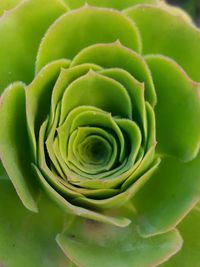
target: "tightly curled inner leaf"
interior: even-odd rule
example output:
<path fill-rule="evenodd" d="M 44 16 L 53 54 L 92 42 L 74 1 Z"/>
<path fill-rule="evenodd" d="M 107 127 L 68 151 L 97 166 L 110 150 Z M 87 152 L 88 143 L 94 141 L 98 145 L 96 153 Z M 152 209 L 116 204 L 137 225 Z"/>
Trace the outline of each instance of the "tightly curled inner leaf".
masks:
<path fill-rule="evenodd" d="M 160 1 L 141 1 L 131 0 L 126 2 L 102 1 L 90 0 L 91 4 L 67 12 L 56 20 L 47 30 L 38 46 L 37 56 L 35 60 L 35 75 L 31 81 L 33 66 L 30 56 L 30 67 L 27 74 L 17 70 L 11 84 L 1 95 L 0 118 L 3 125 L 0 130 L 0 149 L 2 162 L 19 196 L 26 207 L 33 211 L 37 210 L 36 200 L 40 186 L 53 201 L 51 205 L 58 206 L 59 212 L 67 215 L 65 222 L 66 228 L 59 231 L 64 233 L 57 236 L 57 242 L 67 256 L 74 264 L 86 267 L 112 266 L 131 267 L 156 266 L 165 261 L 181 248 L 182 241 L 179 233 L 174 228 L 187 212 L 198 202 L 200 193 L 200 166 L 199 162 L 200 132 L 200 104 L 197 62 L 195 58 L 184 55 L 190 43 L 186 43 L 182 54 L 176 51 L 183 45 L 175 34 L 171 22 L 179 33 L 184 33 L 185 39 L 189 38 L 197 58 L 200 45 L 200 33 L 182 11 L 171 7 Z M 147 28 L 148 23 L 154 26 L 157 12 L 162 22 L 160 28 L 165 29 L 173 40 L 178 40 L 174 49 L 170 45 L 164 33 L 159 44 L 155 45 L 156 27 Z M 54 0 L 56 8 L 67 9 L 63 1 Z M 83 3 L 67 1 L 70 8 L 77 7 Z M 27 7 L 23 2 L 14 12 L 19 12 Z M 4 75 L 3 84 L 8 84 L 11 80 Z M 110 263 L 105 260 L 110 252 L 113 259 Z M 19 59 L 14 58 L 13 72 Z M 28 62 L 22 62 L 23 70 Z M 49 18 L 56 15 L 48 14 Z M 119 257 L 116 256 L 119 247 Z M 16 82 L 19 78 L 23 82 Z"/>

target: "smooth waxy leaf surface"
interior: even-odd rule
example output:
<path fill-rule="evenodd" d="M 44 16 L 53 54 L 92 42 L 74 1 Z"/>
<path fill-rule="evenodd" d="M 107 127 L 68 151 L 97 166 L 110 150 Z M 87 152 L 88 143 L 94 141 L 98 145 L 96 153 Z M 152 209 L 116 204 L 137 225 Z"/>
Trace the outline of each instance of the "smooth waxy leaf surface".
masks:
<path fill-rule="evenodd" d="M 126 46 L 131 48 L 136 51 L 140 52 L 141 48 L 140 36 L 137 28 L 133 22 L 126 16 L 121 13 L 114 10 L 85 6 L 85 7 L 69 12 L 56 21 L 46 34 L 40 46 L 37 57 L 37 62 L 36 66 L 38 70 L 51 61 L 61 58 L 71 59 L 81 50 L 89 45 L 97 43 L 108 43 L 116 41 L 118 39 Z M 65 37 L 65 42 L 60 42 L 64 35 Z"/>
<path fill-rule="evenodd" d="M 0 2 L 0 14 L 1 16 L 4 12 L 9 10 L 17 6 L 17 3 L 18 5 L 21 1 L 22 3 L 22 0 L 4 0 Z"/>
<path fill-rule="evenodd" d="M 101 69 L 102 68 L 94 64 L 81 64 L 81 65 L 64 69 L 66 68 L 61 69 L 60 75 L 59 76 L 56 82 L 52 92 L 51 103 L 50 119 L 49 117 L 50 125 L 53 119 L 56 107 L 59 101 L 61 100 L 66 89 L 73 81 L 89 72 L 89 70 L 96 70 L 94 71 L 101 70 Z"/>
<path fill-rule="evenodd" d="M 113 116 L 118 116 L 131 119 L 132 117 L 132 107 L 130 98 L 125 88 L 119 83 L 113 79 L 106 77 L 95 72 L 91 70 L 85 76 L 81 77 L 73 82 L 67 89 L 64 94 L 62 99 L 61 122 L 66 117 L 70 110 L 83 105 L 94 106 L 101 109 L 106 111 L 112 113 Z"/>
<path fill-rule="evenodd" d="M 199 170 L 200 162 L 200 153 L 192 162 L 184 163 L 177 159 L 168 157 L 163 157 L 159 166 L 152 176 L 149 180 L 133 199 L 133 204 L 138 212 L 140 228 L 140 232 L 145 236 L 152 235 L 167 231 L 175 227 L 175 226 L 185 215 L 199 199 L 200 193 L 200 174 Z"/>
<path fill-rule="evenodd" d="M 156 90 L 158 101 L 155 108 L 156 126 L 156 131 L 157 133 L 156 138 L 158 143 L 157 148 L 158 153 L 171 155 L 179 158 L 182 160 L 187 161 L 196 157 L 200 147 L 200 83 L 193 82 L 179 66 L 172 60 L 163 56 L 148 56 L 146 58 L 152 73 Z"/>
<path fill-rule="evenodd" d="M 70 8 L 74 9 L 82 6 L 86 3 L 93 6 L 105 7 L 112 8 L 120 10 L 122 10 L 129 7 L 139 3 L 144 3 L 153 4 L 158 2 L 158 0 L 125 0 L 127 1 L 121 0 L 100 0 L 102 1 L 96 0 L 64 0 Z"/>
<path fill-rule="evenodd" d="M 200 30 L 197 28 L 183 16 L 179 13 L 175 14 L 171 13 L 167 8 L 160 7 L 156 7 L 152 5 L 141 5 L 134 7 L 127 10 L 126 14 L 134 20 L 140 31 L 142 37 L 143 49 L 143 54 L 160 54 L 168 56 L 172 58 L 180 64 L 184 68 L 191 78 L 196 81 L 200 81 Z M 158 28 L 158 21 L 160 22 Z"/>
<path fill-rule="evenodd" d="M 179 266 L 186 267 L 198 267 L 199 265 L 199 261 L 200 241 L 199 243 L 200 237 L 200 229 L 199 225 L 200 219 L 200 210 L 198 206 L 196 206 L 179 225 L 178 228 L 184 241 L 182 249 L 174 256 L 167 262 L 161 265 L 161 267 L 175 267 Z"/>
<path fill-rule="evenodd" d="M 39 178 L 44 189 L 52 200 L 67 214 L 75 215 L 101 222 L 108 224 L 115 225 L 119 227 L 125 227 L 131 223 L 131 222 L 128 218 L 122 217 L 114 217 L 107 215 L 102 214 L 73 205 L 66 200 L 51 187 L 46 181 L 37 167 L 35 167 L 35 169 Z"/>
<path fill-rule="evenodd" d="M 143 84 L 138 82 L 131 74 L 124 70 L 120 68 L 109 68 L 101 71 L 100 72 L 100 73 L 117 81 L 123 85 L 126 89 L 129 95 L 132 105 L 132 116 L 133 116 L 132 120 L 136 122 L 141 127 L 139 128 L 143 129 L 144 139 L 145 139 L 147 133 L 145 132 L 147 131 L 146 118 L 145 102 L 144 95 L 144 86 Z"/>
<path fill-rule="evenodd" d="M 37 141 L 39 130 L 41 124 L 46 118 L 49 112 L 51 104 L 51 97 L 54 85 L 58 77 L 62 67 L 68 67 L 70 61 L 63 59 L 61 59 L 56 61 L 52 62 L 44 67 L 33 81 L 27 86 L 26 91 L 26 103 L 27 121 L 29 133 L 31 140 L 32 147 L 35 159 L 36 159 L 37 147 Z"/>
<path fill-rule="evenodd" d="M 39 214 L 32 213 L 24 208 L 19 199 L 9 180 L 1 180 L 0 183 L 0 228 L 0 266 L 19 267 L 25 266 L 28 267 L 34 267 L 38 266 L 43 267 L 67 267 L 71 266 L 69 261 L 56 244 L 55 239 L 56 234 L 62 230 L 64 222 L 64 220 L 68 221 L 70 217 L 67 217 L 58 209 L 43 197 L 39 201 Z"/>
<path fill-rule="evenodd" d="M 72 61 L 71 66 L 74 66 L 85 63 L 94 63 L 103 67 L 104 68 L 120 68 L 129 72 L 135 78 L 140 82 L 145 84 L 145 96 L 146 100 L 150 102 L 154 106 L 156 102 L 156 96 L 154 87 L 151 75 L 148 67 L 146 63 L 143 58 L 139 54 L 128 48 L 124 46 L 118 41 L 107 44 L 98 44 L 92 45 L 81 50 L 75 57 Z"/>
<path fill-rule="evenodd" d="M 0 119 L 1 123 L 0 134 L 0 145 L 1 159 L 4 166 L 10 178 L 13 183 L 18 194 L 25 206 L 29 209 L 33 211 L 37 211 L 37 206 L 34 200 L 33 195 L 34 191 L 36 191 L 35 183 L 33 174 L 30 167 L 31 167 L 32 153 L 30 149 L 30 145 L 28 137 L 27 127 L 26 123 L 25 102 L 25 93 L 24 84 L 20 83 L 14 83 L 9 86 L 5 91 L 1 98 L 0 107 Z"/>
<path fill-rule="evenodd" d="M 108 267 L 131 267 L 154 266 L 162 262 L 180 249 L 182 243 L 181 238 L 176 230 L 170 232 L 159 236 L 148 238 L 143 238 L 139 236 L 133 223 L 129 226 L 123 229 L 87 220 L 83 220 L 75 219 L 65 233 L 57 236 L 57 242 L 68 257 L 79 266 L 86 267 L 99 267 L 103 266 Z"/>
<path fill-rule="evenodd" d="M 61 1 L 57 0 L 47 1 L 49 0 L 28 0 L 30 1 L 25 1 L 17 7 L 0 18 L 0 56 L 1 60 L 0 69 L 0 74 L 1 78 L 0 85 L 0 92 L 10 83 L 19 80 L 28 83 L 34 76 L 34 72 L 37 49 L 42 38 L 45 32 L 54 20 L 62 14 L 67 11 L 66 6 Z"/>
<path fill-rule="evenodd" d="M 139 159 L 139 167 L 135 169 L 135 170 L 124 182 L 122 186 L 122 188 L 123 190 L 129 186 L 131 186 L 135 180 L 136 180 L 139 176 L 141 180 L 141 177 L 140 177 L 144 172 L 144 175 L 146 170 L 151 166 L 152 166 L 152 162 L 154 163 L 156 162 L 153 162 L 155 154 L 155 146 L 152 146 L 147 152 L 144 156 L 141 161 Z M 134 164 L 137 165 L 137 164 L 138 163 Z M 157 163 L 157 160 L 156 161 Z"/>

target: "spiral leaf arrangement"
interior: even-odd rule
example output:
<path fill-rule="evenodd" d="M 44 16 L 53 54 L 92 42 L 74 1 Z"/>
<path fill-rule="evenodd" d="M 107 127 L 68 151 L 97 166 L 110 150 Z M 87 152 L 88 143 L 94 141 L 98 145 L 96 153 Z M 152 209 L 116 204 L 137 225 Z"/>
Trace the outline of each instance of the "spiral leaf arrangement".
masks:
<path fill-rule="evenodd" d="M 47 0 L 14 1 L 9 12 L 4 13 L 0 19 L 0 59 L 1 89 L 7 87 L 2 94 L 0 110 L 0 151 L 3 166 L 24 206 L 31 211 L 38 212 L 38 204 L 41 208 L 42 218 L 32 215 L 35 221 L 32 225 L 39 233 L 47 222 L 51 225 L 51 234 L 44 231 L 35 242 L 29 241 L 34 250 L 37 243 L 53 234 L 57 234 L 57 241 L 67 258 L 54 249 L 52 267 L 56 267 L 61 260 L 62 266 L 105 267 L 132 267 L 155 266 L 167 261 L 163 266 L 176 266 L 183 261 L 180 252 L 171 260 L 167 260 L 180 250 L 185 233 L 189 223 L 184 217 L 199 202 L 200 190 L 200 52 L 200 33 L 186 13 L 159 0 L 139 1 L 135 0 L 123 1 L 69 1 L 54 0 L 47 4 Z M 0 179 L 3 189 L 0 193 L 3 202 L 9 194 L 9 200 L 16 197 L 7 179 Z M 5 262 L 10 267 L 22 266 L 24 260 L 18 260 L 15 255 Z M 190 214 L 191 218 L 199 215 L 198 208 L 194 208 Z M 42 187 L 52 202 L 48 202 L 40 189 Z M 0 240 L 0 247 L 4 253 L 5 241 Z M 48 257 L 40 251 L 36 259 Z M 18 217 L 22 220 L 29 212 L 24 212 Z M 183 220 L 183 224 L 178 231 L 175 227 Z M 187 253 L 187 243 L 183 248 L 183 253 Z M 7 60 L 8 54 L 12 59 L 12 65 Z M 1 212 L 8 214 L 3 206 Z M 198 260 L 194 257 L 194 267 Z M 51 266 L 44 263 L 42 267 Z M 4 169 L 2 177 L 6 176 Z M 29 262 L 27 266 L 34 266 Z"/>

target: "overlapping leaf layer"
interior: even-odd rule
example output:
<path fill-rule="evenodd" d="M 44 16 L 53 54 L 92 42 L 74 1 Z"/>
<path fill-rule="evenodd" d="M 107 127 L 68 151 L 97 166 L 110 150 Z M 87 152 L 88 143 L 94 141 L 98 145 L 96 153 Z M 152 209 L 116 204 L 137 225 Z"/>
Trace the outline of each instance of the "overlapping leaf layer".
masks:
<path fill-rule="evenodd" d="M 2 89 L 11 82 L 1 96 L 0 119 L 2 125 L 0 131 L 0 148 L 2 163 L 22 202 L 29 210 L 37 212 L 38 208 L 37 201 L 41 186 L 53 202 L 44 205 L 58 206 L 57 217 L 65 222 L 65 226 L 56 224 L 56 230 L 59 234 L 56 239 L 59 245 L 71 262 L 69 266 L 100 267 L 110 267 L 114 266 L 127 267 L 157 266 L 167 260 L 181 248 L 182 239 L 175 227 L 199 200 L 200 192 L 200 72 L 200 32 L 193 25 L 187 14 L 158 0 L 146 1 L 131 0 L 127 1 L 85 1 L 67 1 L 55 0 L 45 9 L 39 0 L 16 1 L 6 7 L 11 10 L 3 14 L 0 20 L 0 54 L 2 58 L 0 69 Z M 17 267 L 24 264 L 23 259 L 15 260 L 16 254 L 12 260 L 1 259 L 13 267 Z M 3 173 L 2 185 L 13 195 Z M 10 52 L 13 64 L 8 64 L 7 56 Z M 0 240 L 0 248 L 6 243 Z M 35 218 L 38 230 L 38 218 Z M 13 39 L 16 43 L 13 50 Z M 15 232 L 15 226 L 10 227 Z M 40 30 L 35 32 L 37 26 Z"/>

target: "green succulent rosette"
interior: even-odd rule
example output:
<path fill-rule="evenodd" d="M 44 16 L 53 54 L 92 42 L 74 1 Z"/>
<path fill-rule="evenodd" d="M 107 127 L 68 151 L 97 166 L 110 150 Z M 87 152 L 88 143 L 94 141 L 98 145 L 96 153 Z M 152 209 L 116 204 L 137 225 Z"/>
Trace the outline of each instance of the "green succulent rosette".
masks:
<path fill-rule="evenodd" d="M 200 215 L 199 208 L 200 186 L 200 32 L 185 12 L 158 0 L 129 0 L 125 1 L 103 0 L 62 0 L 48 0 L 4 1 L 0 2 L 0 88 L 2 92 L 0 107 L 0 152 L 2 164 L 0 171 L 0 266 L 11 267 L 74 267 L 120 267 L 172 266 L 199 267 L 200 233 L 199 229 Z"/>

